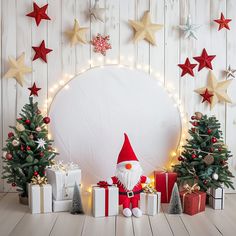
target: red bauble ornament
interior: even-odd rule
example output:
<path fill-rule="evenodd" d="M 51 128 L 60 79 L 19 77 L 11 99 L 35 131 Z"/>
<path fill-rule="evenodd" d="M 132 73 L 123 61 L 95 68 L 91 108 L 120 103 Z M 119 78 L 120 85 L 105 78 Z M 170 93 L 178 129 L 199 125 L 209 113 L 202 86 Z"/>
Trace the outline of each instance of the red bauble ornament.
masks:
<path fill-rule="evenodd" d="M 219 146 L 218 151 L 221 152 L 222 150 L 221 146 L 220 148 Z"/>
<path fill-rule="evenodd" d="M 8 138 L 10 138 L 14 136 L 14 133 L 13 132 L 9 132 L 8 134 Z"/>
<path fill-rule="evenodd" d="M 52 51 L 54 50 L 45 47 L 45 41 L 43 40 L 40 45 L 41 46 L 35 47 L 36 46 L 32 47 L 34 49 L 35 53 L 33 60 L 33 61 L 40 58 L 45 62 L 47 63 L 47 54 L 51 52 Z"/>
<path fill-rule="evenodd" d="M 25 146 L 21 145 L 21 151 L 24 151 L 24 147 Z"/>
<path fill-rule="evenodd" d="M 46 13 L 46 12 L 48 5 L 49 4 L 43 5 L 45 6 L 40 7 L 35 3 L 33 3 L 33 8 L 34 8 L 33 12 L 27 14 L 26 16 L 28 16 L 34 18 L 35 18 L 36 23 L 37 27 L 40 23 L 42 19 L 47 20 L 51 20 Z"/>
<path fill-rule="evenodd" d="M 17 118 L 17 120 L 22 120 L 22 118 Z"/>
<path fill-rule="evenodd" d="M 196 116 L 191 116 L 191 119 L 194 120 L 196 119 Z"/>
<path fill-rule="evenodd" d="M 26 122 L 25 123 L 28 125 L 32 122 L 28 119 L 24 121 Z"/>
<path fill-rule="evenodd" d="M 196 130 L 195 128 L 191 128 L 192 132 L 194 132 L 195 134 Z"/>
<path fill-rule="evenodd" d="M 178 159 L 179 161 L 183 161 L 184 160 L 183 157 L 179 156 Z"/>
<path fill-rule="evenodd" d="M 211 143 L 216 143 L 217 141 L 218 140 L 214 137 L 212 137 L 211 141 L 213 142 Z"/>
<path fill-rule="evenodd" d="M 184 64 L 178 64 L 178 65 L 182 70 L 181 77 L 182 77 L 186 74 L 190 74 L 191 76 L 195 76 L 194 75 L 193 69 L 198 65 L 196 64 L 191 64 L 189 60 L 189 58 L 186 59 Z"/>
<path fill-rule="evenodd" d="M 28 151 L 31 150 L 31 149 L 28 145 L 26 148 Z"/>
<path fill-rule="evenodd" d="M 198 158 L 197 157 L 197 155 L 196 154 L 192 154 L 192 159 Z"/>
<path fill-rule="evenodd" d="M 226 19 L 223 14 L 222 12 L 221 15 L 220 19 L 214 20 L 215 22 L 219 24 L 219 26 L 218 31 L 222 29 L 223 28 L 227 28 L 225 29 L 230 30 L 228 23 L 233 20 L 229 19 Z"/>
<path fill-rule="evenodd" d="M 208 55 L 206 49 L 204 48 L 202 52 L 201 56 L 195 57 L 193 57 L 195 61 L 196 60 L 198 62 L 199 62 L 198 72 L 199 71 L 205 67 L 211 69 L 212 71 L 212 66 L 211 62 L 215 57 L 215 55 Z"/>
<path fill-rule="evenodd" d="M 44 155 L 43 151 L 42 153 L 41 151 L 39 154 L 40 157 L 43 157 Z"/>
<path fill-rule="evenodd" d="M 16 183 L 13 182 L 12 185 L 12 187 L 16 187 Z"/>
<path fill-rule="evenodd" d="M 203 184 L 206 185 L 207 185 L 208 181 L 207 180 L 203 180 Z"/>
<path fill-rule="evenodd" d="M 195 122 L 192 123 L 193 126 L 198 126 L 199 124 L 199 123 L 195 121 Z"/>
<path fill-rule="evenodd" d="M 38 172 L 36 171 L 34 171 L 34 176 L 38 176 Z"/>
<path fill-rule="evenodd" d="M 43 120 L 44 123 L 46 124 L 50 123 L 50 118 L 48 117 L 44 117 Z"/>
<path fill-rule="evenodd" d="M 13 158 L 12 154 L 11 153 L 7 153 L 6 156 L 7 161 L 8 160 L 12 160 Z"/>
<path fill-rule="evenodd" d="M 33 86 L 29 88 L 28 88 L 31 92 L 30 91 L 30 96 L 35 95 L 33 96 L 38 96 L 38 91 L 42 89 L 40 88 L 38 88 L 35 83 L 35 81 L 33 85 Z"/>
<path fill-rule="evenodd" d="M 210 135 L 212 132 L 211 128 L 210 130 L 209 128 L 207 131 L 207 135 L 208 133 Z"/>
<path fill-rule="evenodd" d="M 209 149 L 212 154 L 214 152 L 214 148 L 210 147 L 212 148 Z"/>

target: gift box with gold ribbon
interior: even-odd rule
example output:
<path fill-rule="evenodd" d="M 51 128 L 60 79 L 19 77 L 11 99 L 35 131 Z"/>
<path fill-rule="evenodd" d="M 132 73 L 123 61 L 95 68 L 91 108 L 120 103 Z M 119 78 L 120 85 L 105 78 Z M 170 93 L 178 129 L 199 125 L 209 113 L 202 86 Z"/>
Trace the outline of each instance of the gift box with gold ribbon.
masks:
<path fill-rule="evenodd" d="M 47 184 L 47 180 L 46 177 L 34 176 L 32 179 L 31 183 L 28 185 L 28 189 L 29 207 L 31 211 L 32 214 L 41 213 L 48 213 L 52 212 L 52 186 L 49 184 Z"/>
<path fill-rule="evenodd" d="M 183 186 L 184 190 L 180 192 L 181 202 L 182 202 L 183 212 L 190 215 L 194 215 L 201 212 L 205 211 L 206 199 L 206 193 L 200 191 L 200 187 L 196 184 L 192 185 L 194 186 L 190 186 L 187 184 Z"/>
<path fill-rule="evenodd" d="M 155 215 L 160 212 L 160 211 L 161 193 L 156 191 L 151 185 L 146 185 L 145 187 L 144 185 L 143 191 L 144 192 L 140 193 L 140 200 L 139 205 L 140 203 L 140 209 L 141 209 L 143 214 L 151 215 L 151 216 Z"/>

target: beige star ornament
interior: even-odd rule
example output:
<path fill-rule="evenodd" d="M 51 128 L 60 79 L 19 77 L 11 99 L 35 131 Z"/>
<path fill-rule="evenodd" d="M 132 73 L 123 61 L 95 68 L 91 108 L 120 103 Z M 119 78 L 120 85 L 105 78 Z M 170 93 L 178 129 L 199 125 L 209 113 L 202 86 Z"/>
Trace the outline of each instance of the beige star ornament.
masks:
<path fill-rule="evenodd" d="M 216 103 L 221 102 L 231 103 L 232 102 L 226 91 L 228 88 L 228 87 L 232 81 L 232 78 L 231 80 L 217 81 L 215 76 L 212 71 L 210 71 L 208 77 L 208 83 L 206 87 L 203 87 L 195 90 L 195 92 L 199 94 L 203 94 L 206 90 L 206 89 L 213 95 L 211 99 L 211 104 L 210 108 L 212 109 L 216 104 Z"/>
<path fill-rule="evenodd" d="M 18 83 L 23 87 L 24 75 L 28 73 L 32 72 L 32 69 L 26 66 L 24 62 L 25 60 L 25 53 L 21 53 L 23 54 L 16 60 L 10 57 L 9 58 L 9 62 L 10 68 L 4 76 L 6 78 L 15 78 Z"/>
<path fill-rule="evenodd" d="M 163 28 L 163 25 L 159 24 L 154 24 L 151 22 L 151 18 L 149 10 L 144 13 L 144 15 L 140 21 L 129 20 L 130 25 L 134 28 L 135 32 L 134 38 L 134 42 L 136 42 L 144 39 L 145 40 L 149 42 L 153 45 L 156 45 L 155 34 L 155 32 Z"/>
<path fill-rule="evenodd" d="M 68 36 L 71 43 L 71 45 L 75 45 L 79 43 L 83 43 L 86 44 L 87 42 L 86 37 L 86 33 L 88 29 L 87 27 L 81 27 L 80 28 L 79 23 L 75 18 L 74 25 L 74 26 L 72 30 L 66 32 L 67 36 Z"/>

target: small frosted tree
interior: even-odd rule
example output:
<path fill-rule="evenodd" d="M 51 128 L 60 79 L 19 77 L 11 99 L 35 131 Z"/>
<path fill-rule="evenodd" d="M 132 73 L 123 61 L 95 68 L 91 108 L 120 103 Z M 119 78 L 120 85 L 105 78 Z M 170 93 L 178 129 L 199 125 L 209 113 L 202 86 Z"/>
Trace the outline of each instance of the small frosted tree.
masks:
<path fill-rule="evenodd" d="M 75 183 L 73 197 L 72 203 L 71 214 L 84 214 L 84 212 L 82 202 L 80 191 L 78 186 L 77 183 Z"/>
<path fill-rule="evenodd" d="M 182 209 L 180 197 L 178 188 L 177 183 L 175 183 L 173 188 L 172 191 L 171 197 L 168 209 L 168 214 L 180 214 L 182 213 Z"/>

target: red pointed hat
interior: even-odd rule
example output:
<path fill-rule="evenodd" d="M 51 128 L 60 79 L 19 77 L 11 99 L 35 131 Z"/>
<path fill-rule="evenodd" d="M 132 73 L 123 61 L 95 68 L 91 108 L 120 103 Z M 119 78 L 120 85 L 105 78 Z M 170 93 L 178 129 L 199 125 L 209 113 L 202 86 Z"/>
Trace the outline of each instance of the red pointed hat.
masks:
<path fill-rule="evenodd" d="M 125 139 L 121 150 L 118 157 L 117 164 L 122 163 L 120 162 L 133 161 L 138 161 L 138 160 L 135 154 L 131 145 L 128 137 L 126 133 L 124 133 Z"/>

